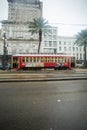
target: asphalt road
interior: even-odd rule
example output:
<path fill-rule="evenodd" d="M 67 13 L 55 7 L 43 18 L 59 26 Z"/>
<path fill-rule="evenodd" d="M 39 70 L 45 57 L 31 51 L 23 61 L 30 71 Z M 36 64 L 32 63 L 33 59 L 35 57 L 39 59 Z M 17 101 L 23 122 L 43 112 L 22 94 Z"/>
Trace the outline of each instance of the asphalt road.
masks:
<path fill-rule="evenodd" d="M 72 80 L 73 81 L 69 81 L 41 82 L 21 82 L 15 83 L 17 82 L 4 83 L 0 83 L 0 130 L 87 130 L 87 81 L 85 80 L 74 81 Z"/>

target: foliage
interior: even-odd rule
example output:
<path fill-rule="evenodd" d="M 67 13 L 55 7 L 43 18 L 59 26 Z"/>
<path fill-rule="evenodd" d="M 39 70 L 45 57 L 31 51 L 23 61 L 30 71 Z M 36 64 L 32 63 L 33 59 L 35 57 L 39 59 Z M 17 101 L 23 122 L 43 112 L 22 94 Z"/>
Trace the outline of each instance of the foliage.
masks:
<path fill-rule="evenodd" d="M 32 35 L 36 33 L 38 33 L 39 37 L 39 42 L 38 49 L 38 53 L 40 53 L 40 49 L 42 38 L 42 34 L 44 30 L 45 29 L 51 27 L 48 25 L 48 21 L 45 21 L 47 20 L 41 17 L 39 18 L 33 19 L 33 22 L 30 22 L 29 25 L 29 33 L 30 31 Z"/>
<path fill-rule="evenodd" d="M 85 30 L 83 30 L 76 35 L 77 41 L 76 39 L 75 43 L 81 46 L 84 46 L 85 43 L 87 46 L 87 29 Z"/>
<path fill-rule="evenodd" d="M 87 57 L 87 51 L 86 53 L 87 49 L 86 51 L 87 47 L 87 29 L 86 29 L 84 30 L 83 30 L 77 34 L 76 38 L 77 40 L 76 39 L 75 44 L 80 45 L 78 46 L 83 46 L 84 48 L 84 66 L 87 66 L 86 58 L 87 60 L 86 55 Z"/>

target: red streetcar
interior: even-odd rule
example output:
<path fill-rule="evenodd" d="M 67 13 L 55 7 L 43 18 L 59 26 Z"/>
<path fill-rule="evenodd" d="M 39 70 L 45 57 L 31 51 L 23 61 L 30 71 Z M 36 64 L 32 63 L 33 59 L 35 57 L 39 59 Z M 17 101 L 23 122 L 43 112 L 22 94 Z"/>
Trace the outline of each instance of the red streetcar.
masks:
<path fill-rule="evenodd" d="M 76 60 L 75 56 L 71 55 L 63 54 L 15 54 L 17 55 L 13 55 L 12 57 L 12 61 L 11 65 L 12 63 L 12 68 L 15 68 L 21 70 L 19 69 L 27 70 L 31 70 L 44 69 L 48 68 L 59 69 L 68 69 L 68 68 L 70 69 L 76 66 Z"/>

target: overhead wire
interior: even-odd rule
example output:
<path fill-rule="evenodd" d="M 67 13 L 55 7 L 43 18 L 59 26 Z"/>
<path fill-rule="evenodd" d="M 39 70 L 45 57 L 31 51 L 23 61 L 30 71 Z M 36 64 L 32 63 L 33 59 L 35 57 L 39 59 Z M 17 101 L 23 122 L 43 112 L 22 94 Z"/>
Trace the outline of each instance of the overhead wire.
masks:
<path fill-rule="evenodd" d="M 65 23 L 48 23 L 51 24 L 58 25 L 71 26 L 87 26 L 87 24 L 73 24 L 71 23 L 72 24 L 67 23 L 69 24 Z"/>

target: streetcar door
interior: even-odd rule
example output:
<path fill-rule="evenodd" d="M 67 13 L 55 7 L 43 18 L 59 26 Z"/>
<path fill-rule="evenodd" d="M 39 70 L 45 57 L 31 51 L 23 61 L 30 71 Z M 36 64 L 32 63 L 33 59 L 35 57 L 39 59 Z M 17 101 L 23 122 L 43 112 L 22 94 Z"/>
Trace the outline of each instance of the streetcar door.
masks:
<path fill-rule="evenodd" d="M 75 67 L 75 57 L 71 57 L 71 67 Z"/>
<path fill-rule="evenodd" d="M 18 68 L 18 62 L 19 64 L 18 59 L 19 61 L 18 57 L 13 57 L 13 68 Z"/>

